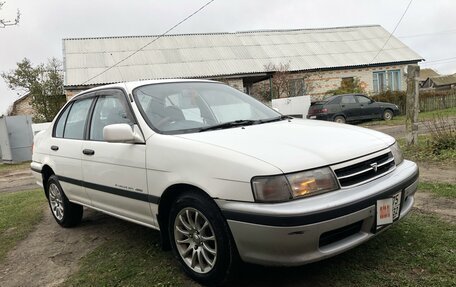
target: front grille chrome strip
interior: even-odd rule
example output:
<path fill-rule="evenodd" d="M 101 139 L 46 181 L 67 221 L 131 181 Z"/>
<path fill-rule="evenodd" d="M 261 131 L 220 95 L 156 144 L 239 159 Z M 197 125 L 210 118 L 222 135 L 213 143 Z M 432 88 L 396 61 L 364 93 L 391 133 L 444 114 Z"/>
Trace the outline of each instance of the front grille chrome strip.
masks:
<path fill-rule="evenodd" d="M 351 174 L 344 176 L 339 176 L 338 179 L 343 179 L 352 177 L 369 171 L 373 170 L 373 167 L 371 167 L 364 170 Z M 387 161 L 377 165 L 378 168 L 390 163 L 395 160 L 393 159 L 395 158 L 389 158 Z"/>
<path fill-rule="evenodd" d="M 394 157 L 389 150 L 385 150 L 366 157 L 334 166 L 332 168 L 340 184 L 341 188 L 351 187 L 363 184 L 370 181 L 387 174 L 395 169 Z"/>

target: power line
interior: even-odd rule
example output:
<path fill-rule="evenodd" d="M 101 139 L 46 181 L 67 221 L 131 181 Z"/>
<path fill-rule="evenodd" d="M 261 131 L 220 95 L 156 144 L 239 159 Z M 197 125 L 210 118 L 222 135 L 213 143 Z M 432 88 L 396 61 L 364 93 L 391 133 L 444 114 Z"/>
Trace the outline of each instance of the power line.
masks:
<path fill-rule="evenodd" d="M 373 62 L 378 56 L 385 47 L 388 42 L 400 24 L 402 20 L 407 12 L 410 6 L 413 1 L 414 0 L 410 0 L 406 8 L 396 25 L 393 31 L 392 31 L 382 47 L 371 61 L 370 63 L 374 63 Z"/>
<path fill-rule="evenodd" d="M 452 29 L 454 30 L 437 31 L 439 32 L 428 33 L 418 34 L 408 35 L 396 36 L 399 38 L 411 38 L 418 37 L 429 36 L 440 35 L 451 34 L 456 33 L 456 29 Z"/>
<path fill-rule="evenodd" d="M 425 61 L 424 64 L 438 62 L 450 60 L 456 60 L 456 57 L 449 57 L 451 58 L 436 59 L 438 60 Z"/>
<path fill-rule="evenodd" d="M 94 79 L 110 70 L 133 56 L 144 49 L 148 46 L 164 36 L 189 19 L 198 13 L 209 5 L 216 0 L 210 0 L 198 9 L 182 20 L 173 26 L 163 33 L 159 35 L 155 38 L 135 51 L 106 69 L 85 81 L 80 85 L 83 85 L 89 82 Z"/>

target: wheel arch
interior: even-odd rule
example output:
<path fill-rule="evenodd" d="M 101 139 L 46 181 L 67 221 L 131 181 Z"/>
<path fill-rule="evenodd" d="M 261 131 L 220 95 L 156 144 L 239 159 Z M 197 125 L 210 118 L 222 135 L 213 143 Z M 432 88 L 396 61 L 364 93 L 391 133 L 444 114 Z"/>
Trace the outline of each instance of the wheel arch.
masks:
<path fill-rule="evenodd" d="M 43 186 L 45 193 L 46 197 L 48 197 L 48 193 L 47 184 L 48 179 L 53 175 L 55 175 L 54 171 L 53 170 L 49 165 L 45 164 L 42 168 L 41 174 L 42 173 Z"/>
<path fill-rule="evenodd" d="M 200 188 L 190 184 L 175 184 L 168 187 L 162 194 L 158 203 L 158 211 L 157 218 L 160 230 L 161 244 L 163 249 L 167 250 L 171 249 L 170 243 L 170 239 L 168 233 L 168 227 L 169 213 L 171 209 L 172 204 L 178 197 L 187 192 L 193 192 L 202 195 L 209 200 L 213 202 L 213 198 L 209 196 L 209 194 Z"/>

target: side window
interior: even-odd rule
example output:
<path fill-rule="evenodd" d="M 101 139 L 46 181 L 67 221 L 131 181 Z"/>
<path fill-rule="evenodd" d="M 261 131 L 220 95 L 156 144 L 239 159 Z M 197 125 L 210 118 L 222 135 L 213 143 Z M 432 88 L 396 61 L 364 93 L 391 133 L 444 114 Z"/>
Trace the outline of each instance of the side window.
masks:
<path fill-rule="evenodd" d="M 337 97 L 333 99 L 330 103 L 331 104 L 340 104 L 341 102 L 341 98 L 343 97 Z"/>
<path fill-rule="evenodd" d="M 368 104 L 372 101 L 371 100 L 363 96 L 358 96 L 356 97 L 359 103 L 362 104 Z"/>
<path fill-rule="evenodd" d="M 88 112 L 92 103 L 93 99 L 89 98 L 90 99 L 85 99 L 74 102 L 69 112 L 64 130 L 63 138 L 74 139 L 84 139 L 84 130 L 86 125 Z"/>
<path fill-rule="evenodd" d="M 134 123 L 122 95 L 104 95 L 99 97 L 95 105 L 91 123 L 89 139 L 92 140 L 103 141 L 103 128 L 108 125 L 115 124 L 125 123 L 131 125 Z"/>
<path fill-rule="evenodd" d="M 352 95 L 348 96 L 343 96 L 341 100 L 341 104 L 355 104 L 356 102 L 355 98 L 353 97 L 355 96 L 351 96 Z"/>
<path fill-rule="evenodd" d="M 64 132 L 65 123 L 67 119 L 68 114 L 71 108 L 71 104 L 69 104 L 63 112 L 59 118 L 56 124 L 54 132 L 54 137 L 61 138 L 63 138 Z"/>

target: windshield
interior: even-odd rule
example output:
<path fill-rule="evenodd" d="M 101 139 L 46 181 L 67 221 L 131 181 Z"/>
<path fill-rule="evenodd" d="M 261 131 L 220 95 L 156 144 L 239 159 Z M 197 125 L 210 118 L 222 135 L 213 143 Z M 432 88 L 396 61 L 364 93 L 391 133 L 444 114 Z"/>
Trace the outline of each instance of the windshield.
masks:
<path fill-rule="evenodd" d="M 251 97 L 239 91 L 224 84 L 219 83 L 197 82 L 181 82 L 179 83 L 167 83 L 146 85 L 135 89 L 133 92 L 135 99 L 142 114 L 150 126 L 155 130 L 162 133 L 172 134 L 204 131 L 211 130 L 209 127 L 213 127 L 228 128 L 234 126 L 235 123 L 240 125 L 246 123 L 252 124 L 266 122 L 273 119 L 281 119 L 281 114 L 268 107 Z M 233 125 L 222 125 L 226 123 L 233 123 Z"/>

